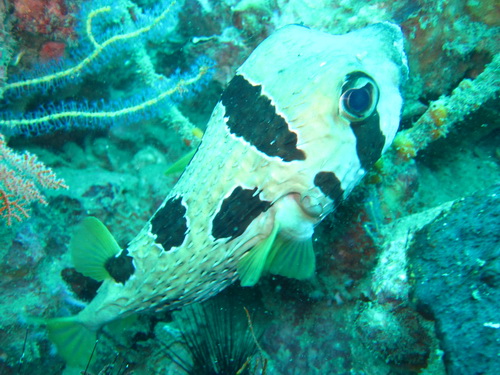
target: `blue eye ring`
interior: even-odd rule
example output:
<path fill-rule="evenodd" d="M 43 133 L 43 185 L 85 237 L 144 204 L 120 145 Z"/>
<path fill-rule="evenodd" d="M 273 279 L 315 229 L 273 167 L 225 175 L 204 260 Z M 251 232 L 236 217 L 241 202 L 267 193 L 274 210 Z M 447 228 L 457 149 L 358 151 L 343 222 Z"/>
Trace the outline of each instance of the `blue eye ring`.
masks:
<path fill-rule="evenodd" d="M 379 95 L 378 87 L 373 79 L 364 73 L 360 72 L 354 72 L 346 76 L 345 84 L 342 87 L 342 93 L 339 100 L 339 106 L 340 114 L 351 122 L 358 122 L 363 121 L 370 117 L 375 111 L 378 103 Z"/>

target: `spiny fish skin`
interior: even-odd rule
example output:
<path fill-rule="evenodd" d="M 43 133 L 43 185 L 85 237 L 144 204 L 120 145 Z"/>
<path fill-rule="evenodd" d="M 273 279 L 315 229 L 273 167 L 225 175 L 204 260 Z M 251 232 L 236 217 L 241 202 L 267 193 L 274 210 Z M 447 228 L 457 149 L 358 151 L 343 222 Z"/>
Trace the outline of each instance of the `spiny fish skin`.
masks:
<path fill-rule="evenodd" d="M 137 236 L 121 254 L 122 261 L 133 265 L 125 275 L 105 280 L 96 297 L 74 320 L 92 330 L 120 317 L 151 308 L 175 308 L 212 297 L 240 277 L 243 285 L 252 285 L 266 272 L 302 279 L 312 276 L 314 269 L 314 257 L 309 246 L 315 225 L 343 201 L 370 167 L 390 145 L 397 131 L 402 103 L 400 88 L 406 78 L 407 70 L 401 30 L 395 25 L 383 22 L 345 35 L 333 35 L 294 25 L 284 27 L 262 42 L 238 70 L 215 107 L 199 148 L 177 183 L 158 210 Z"/>

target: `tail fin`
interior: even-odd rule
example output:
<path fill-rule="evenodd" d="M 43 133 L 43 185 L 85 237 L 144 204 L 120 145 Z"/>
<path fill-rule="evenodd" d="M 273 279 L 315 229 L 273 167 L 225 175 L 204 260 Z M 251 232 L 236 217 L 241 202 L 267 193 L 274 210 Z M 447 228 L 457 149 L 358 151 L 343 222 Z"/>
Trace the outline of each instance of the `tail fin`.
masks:
<path fill-rule="evenodd" d="M 44 322 L 47 327 L 49 338 L 56 346 L 59 354 L 64 358 L 68 365 L 75 366 L 85 367 L 91 356 L 96 340 L 96 332 L 89 329 L 79 323 L 76 316 L 71 317 L 57 318 L 48 320 Z"/>

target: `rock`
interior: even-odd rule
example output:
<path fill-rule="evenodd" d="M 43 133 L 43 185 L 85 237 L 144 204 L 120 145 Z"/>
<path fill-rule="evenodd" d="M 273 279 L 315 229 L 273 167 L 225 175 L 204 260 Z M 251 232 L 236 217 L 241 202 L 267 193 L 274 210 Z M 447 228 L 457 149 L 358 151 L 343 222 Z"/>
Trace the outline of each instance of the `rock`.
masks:
<path fill-rule="evenodd" d="M 496 185 L 488 189 L 457 201 L 447 213 L 441 215 L 417 233 L 409 252 L 410 268 L 414 283 L 413 295 L 419 311 L 425 316 L 435 321 L 436 330 L 444 356 L 447 373 L 451 375 L 492 375 L 497 373 L 500 347 L 500 185 Z"/>

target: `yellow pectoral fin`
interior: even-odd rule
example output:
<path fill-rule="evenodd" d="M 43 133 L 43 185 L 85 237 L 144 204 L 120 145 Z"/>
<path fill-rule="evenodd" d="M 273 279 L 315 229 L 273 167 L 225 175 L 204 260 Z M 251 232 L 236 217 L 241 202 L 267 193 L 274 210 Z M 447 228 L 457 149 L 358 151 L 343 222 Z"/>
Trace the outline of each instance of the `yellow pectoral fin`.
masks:
<path fill-rule="evenodd" d="M 280 236 L 277 236 L 273 248 L 268 257 L 268 260 L 265 267 L 270 273 L 300 280 L 304 280 L 313 277 L 315 270 L 315 256 L 311 238 L 301 241 L 284 239 Z"/>
<path fill-rule="evenodd" d="M 106 261 L 120 253 L 121 249 L 112 235 L 106 227 L 96 217 L 89 217 L 84 219 L 74 234 L 70 243 L 70 247 L 73 263 L 76 270 L 86 276 L 94 279 L 100 281 L 111 277 L 105 267 Z"/>
<path fill-rule="evenodd" d="M 276 224 L 268 238 L 250 250 L 238 263 L 238 270 L 241 286 L 253 286 L 258 282 L 264 270 L 268 256 L 272 248 L 278 232 L 278 225 Z"/>

